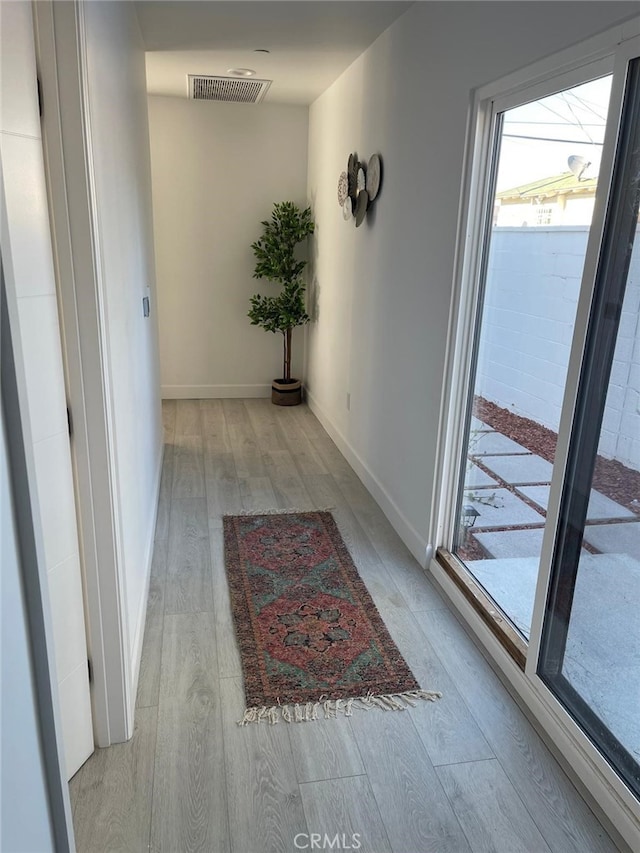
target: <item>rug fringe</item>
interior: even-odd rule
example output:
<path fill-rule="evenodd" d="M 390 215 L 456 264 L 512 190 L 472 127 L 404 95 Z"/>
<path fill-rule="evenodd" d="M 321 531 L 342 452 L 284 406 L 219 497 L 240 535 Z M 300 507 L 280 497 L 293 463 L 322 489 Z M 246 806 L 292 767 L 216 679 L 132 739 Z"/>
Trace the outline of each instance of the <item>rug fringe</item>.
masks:
<path fill-rule="evenodd" d="M 276 508 L 249 510 L 245 510 L 238 512 L 223 514 L 222 518 L 247 517 L 253 517 L 275 515 L 300 514 L 318 512 L 333 512 L 337 508 L 334 506 L 325 506 L 327 507 L 303 508 L 290 508 L 284 509 Z"/>
<path fill-rule="evenodd" d="M 320 706 L 322 706 L 324 719 L 335 719 L 341 714 L 347 717 L 353 716 L 353 708 L 364 710 L 378 708 L 387 711 L 404 711 L 408 707 L 416 707 L 418 700 L 433 701 L 442 697 L 442 692 L 418 689 L 401 693 L 381 695 L 368 694 L 362 697 L 343 699 L 272 706 L 253 707 L 246 709 L 242 718 L 236 724 L 243 726 L 264 721 L 271 725 L 275 725 L 281 720 L 287 723 L 302 723 L 317 720 Z"/>

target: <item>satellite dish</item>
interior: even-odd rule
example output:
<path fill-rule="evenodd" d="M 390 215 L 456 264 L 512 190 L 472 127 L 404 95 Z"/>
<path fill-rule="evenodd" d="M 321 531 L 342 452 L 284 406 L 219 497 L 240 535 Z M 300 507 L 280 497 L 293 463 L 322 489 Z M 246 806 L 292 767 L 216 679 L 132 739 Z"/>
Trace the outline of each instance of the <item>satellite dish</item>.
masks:
<path fill-rule="evenodd" d="M 580 182 L 584 172 L 592 163 L 579 155 L 572 155 L 568 157 L 568 165 L 570 170 Z"/>

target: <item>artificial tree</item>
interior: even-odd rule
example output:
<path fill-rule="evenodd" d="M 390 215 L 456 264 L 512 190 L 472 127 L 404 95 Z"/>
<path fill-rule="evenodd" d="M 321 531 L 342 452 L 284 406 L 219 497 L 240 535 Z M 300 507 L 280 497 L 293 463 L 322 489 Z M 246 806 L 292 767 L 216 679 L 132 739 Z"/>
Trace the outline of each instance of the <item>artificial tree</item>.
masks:
<path fill-rule="evenodd" d="M 251 323 L 273 333 L 280 332 L 283 336 L 283 378 L 274 381 L 272 398 L 274 402 L 289 404 L 300 401 L 301 393 L 297 393 L 297 398 L 280 398 L 281 386 L 297 384 L 298 392 L 301 384 L 291 377 L 292 328 L 308 323 L 310 318 L 305 309 L 305 283 L 302 276 L 307 261 L 296 258 L 296 247 L 315 230 L 310 207 L 303 210 L 292 201 L 274 203 L 271 219 L 262 222 L 263 234 L 251 247 L 257 260 L 253 277 L 259 279 L 264 278 L 281 286 L 281 292 L 276 296 L 255 295 L 250 298 L 251 307 L 248 313 Z"/>

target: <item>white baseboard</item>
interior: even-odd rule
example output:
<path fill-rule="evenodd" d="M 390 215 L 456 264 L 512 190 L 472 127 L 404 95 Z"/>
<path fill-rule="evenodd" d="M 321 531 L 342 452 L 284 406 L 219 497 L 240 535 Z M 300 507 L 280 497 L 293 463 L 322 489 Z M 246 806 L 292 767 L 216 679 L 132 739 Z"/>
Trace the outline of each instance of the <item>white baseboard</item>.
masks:
<path fill-rule="evenodd" d="M 247 385 L 161 385 L 161 398 L 166 399 L 213 399 L 236 398 L 268 398 L 271 394 L 271 384 L 249 384 Z"/>
<path fill-rule="evenodd" d="M 555 699 L 545 697 L 519 667 L 488 628 L 475 609 L 440 565 L 433 559 L 429 567 L 429 574 L 469 629 L 490 663 L 533 726 L 621 851 L 637 850 L 640 839 L 638 817 L 633 808 L 622 800 L 599 766 L 606 762 L 599 755 L 594 758 L 595 749 L 569 720 L 569 716 Z"/>
<path fill-rule="evenodd" d="M 407 519 L 381 483 L 358 454 L 349 442 L 332 421 L 309 390 L 305 389 L 306 399 L 310 408 L 340 450 L 363 483 L 379 505 L 387 518 L 420 565 L 424 567 L 425 557 L 426 541 Z"/>
<path fill-rule="evenodd" d="M 144 562 L 145 572 L 144 591 L 139 604 L 131 656 L 131 665 L 132 681 L 129 699 L 128 717 L 129 721 L 129 735 L 133 736 L 135 709 L 143 643 L 150 583 L 151 568 L 155 543 L 155 531 L 158 511 L 164 452 L 164 447 L 159 456 L 159 462 L 157 467 L 153 493 L 155 497 Z"/>

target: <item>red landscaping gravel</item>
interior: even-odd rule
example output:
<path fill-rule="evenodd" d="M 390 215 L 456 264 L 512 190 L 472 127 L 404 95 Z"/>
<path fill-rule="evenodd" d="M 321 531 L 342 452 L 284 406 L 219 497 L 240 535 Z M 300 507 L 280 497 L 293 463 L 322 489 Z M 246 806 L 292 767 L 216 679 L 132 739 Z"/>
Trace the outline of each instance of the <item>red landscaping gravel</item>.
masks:
<path fill-rule="evenodd" d="M 554 461 L 557 438 L 556 433 L 532 420 L 515 414 L 481 397 L 475 397 L 473 413 L 477 418 L 509 438 L 550 462 Z M 640 473 L 615 460 L 610 460 L 597 456 L 593 484 L 593 488 L 640 516 Z"/>
<path fill-rule="evenodd" d="M 456 555 L 466 563 L 489 559 L 488 554 L 471 533 L 465 543 L 457 548 Z"/>

